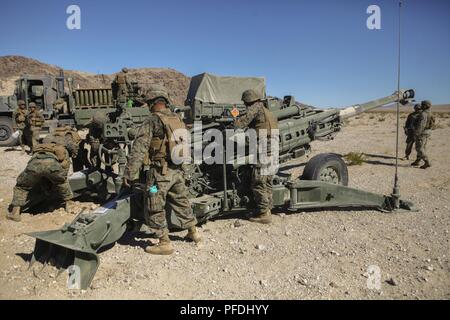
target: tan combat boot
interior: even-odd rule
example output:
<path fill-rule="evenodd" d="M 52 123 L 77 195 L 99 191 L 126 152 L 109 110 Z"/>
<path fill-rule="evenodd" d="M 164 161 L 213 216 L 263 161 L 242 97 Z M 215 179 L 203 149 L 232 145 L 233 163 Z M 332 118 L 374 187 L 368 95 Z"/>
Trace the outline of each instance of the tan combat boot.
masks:
<path fill-rule="evenodd" d="M 196 227 L 195 226 L 190 228 L 189 228 L 188 232 L 185 238 L 188 240 L 192 241 L 196 243 L 198 243 L 202 240 L 201 237 L 201 236 Z"/>
<path fill-rule="evenodd" d="M 411 166 L 418 166 L 420 164 L 420 160 L 418 160 L 420 159 L 416 160 L 412 163 L 411 162 Z"/>
<path fill-rule="evenodd" d="M 431 165 L 429 161 L 425 161 L 424 165 L 419 168 L 424 169 L 426 169 L 430 167 L 431 167 Z"/>
<path fill-rule="evenodd" d="M 269 210 L 267 210 L 262 213 L 256 216 L 249 219 L 252 223 L 253 222 L 264 224 L 269 224 L 272 222 L 271 215 L 271 211 Z"/>
<path fill-rule="evenodd" d="M 145 248 L 145 252 L 152 254 L 159 255 L 170 255 L 174 253 L 174 249 L 173 248 L 170 240 L 168 234 L 164 234 L 159 240 L 159 242 L 157 245 L 149 246 Z"/>
<path fill-rule="evenodd" d="M 21 220 L 20 211 L 20 207 L 16 206 L 17 207 L 13 207 L 7 214 L 6 217 L 9 221 L 10 220 L 17 222 L 20 222 Z"/>

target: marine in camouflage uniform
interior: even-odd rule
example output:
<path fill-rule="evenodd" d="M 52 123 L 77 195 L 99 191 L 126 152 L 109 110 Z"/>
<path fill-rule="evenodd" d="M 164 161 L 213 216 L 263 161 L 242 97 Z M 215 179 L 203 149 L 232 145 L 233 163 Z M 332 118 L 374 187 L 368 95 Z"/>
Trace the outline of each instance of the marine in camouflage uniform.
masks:
<path fill-rule="evenodd" d="M 197 221 L 192 211 L 190 203 L 187 197 L 188 193 L 181 165 L 174 164 L 170 156 L 177 140 L 172 134 L 174 130 L 186 128 L 182 120 L 168 108 L 169 97 L 164 87 L 152 85 L 146 94 L 148 103 L 152 112 L 148 119 L 138 129 L 128 160 L 124 175 L 124 185 L 129 186 L 130 182 L 137 179 L 141 168 L 144 164 L 150 167 L 147 173 L 146 190 L 146 206 L 145 219 L 146 223 L 159 239 L 159 244 L 155 246 L 149 246 L 145 249 L 146 253 L 165 255 L 172 254 L 174 250 L 168 235 L 168 227 L 165 209 L 167 204 L 180 221 L 183 229 L 188 229 L 187 239 L 197 243 L 202 239 L 196 228 Z"/>
<path fill-rule="evenodd" d="M 235 128 L 249 128 L 257 130 L 258 139 L 267 138 L 267 145 L 268 155 L 270 155 L 270 143 L 272 134 L 272 130 L 278 129 L 278 122 L 270 111 L 266 108 L 258 95 L 255 91 L 251 89 L 243 92 L 242 99 L 247 108 L 246 114 L 235 120 Z M 272 185 L 273 175 L 266 172 L 264 164 L 259 163 L 253 166 L 252 174 L 251 187 L 253 191 L 254 200 L 256 207 L 256 216 L 251 218 L 250 221 L 266 224 L 271 223 L 271 210 L 273 206 L 272 189 Z M 261 134 L 266 134 L 266 137 L 262 137 Z M 277 141 L 271 143 L 278 143 Z"/>
<path fill-rule="evenodd" d="M 65 126 L 57 127 L 52 134 L 47 136 L 43 139 L 43 143 L 54 143 L 65 146 L 70 156 L 73 168 L 73 172 L 79 171 L 83 169 L 85 161 L 84 160 L 84 156 L 82 145 L 83 145 L 83 141 L 75 128 L 67 125 Z"/>
<path fill-rule="evenodd" d="M 415 142 L 415 125 L 421 111 L 421 105 L 419 104 L 415 104 L 414 107 L 414 112 L 410 113 L 408 116 L 404 126 L 404 130 L 405 134 L 407 137 L 406 141 L 405 158 L 407 160 L 409 160 L 409 157 L 412 151 L 413 146 Z"/>
<path fill-rule="evenodd" d="M 26 108 L 25 103 L 23 100 L 19 100 L 17 109 L 14 112 L 13 116 L 15 127 L 19 132 L 19 136 L 18 138 L 19 142 L 22 152 L 26 151 L 25 150 L 25 140 L 24 131 L 26 127 L 27 112 Z"/>
<path fill-rule="evenodd" d="M 33 151 L 33 148 L 37 145 L 38 145 L 41 127 L 42 127 L 45 121 L 45 120 L 41 112 L 37 108 L 35 103 L 31 102 L 29 105 L 30 110 L 26 117 L 27 128 L 29 139 L 27 139 L 31 142 L 30 147 Z"/>
<path fill-rule="evenodd" d="M 50 198 L 62 201 L 65 205 L 67 211 L 67 203 L 73 196 L 68 180 L 68 173 L 70 165 L 70 155 L 68 150 L 73 151 L 77 148 L 69 144 L 64 145 L 57 142 L 59 137 L 51 136 L 47 136 L 43 144 L 35 145 L 32 156 L 23 172 L 18 177 L 13 192 L 13 198 L 7 215 L 7 219 L 17 221 L 21 220 L 20 214 L 23 207 L 35 202 L 39 203 L 44 199 L 49 200 L 48 196 Z M 42 196 L 41 191 L 45 192 L 46 196 Z"/>
<path fill-rule="evenodd" d="M 103 142 L 103 129 L 105 124 L 109 121 L 107 115 L 101 112 L 97 112 L 93 115 L 89 124 L 87 125 L 88 129 L 88 133 L 86 137 L 86 140 L 90 147 L 89 156 L 89 162 L 88 166 L 91 167 L 100 168 L 101 164 L 101 161 L 99 156 L 99 152 L 100 146 Z"/>
<path fill-rule="evenodd" d="M 68 108 L 67 104 L 65 100 L 61 98 L 58 98 L 53 104 L 53 110 L 59 114 L 63 114 L 68 112 Z"/>
<path fill-rule="evenodd" d="M 127 68 L 123 68 L 120 73 L 117 74 L 114 80 L 112 85 L 113 97 L 115 100 L 122 104 L 127 102 L 128 93 L 131 91 L 131 86 L 127 78 L 128 69 Z"/>
<path fill-rule="evenodd" d="M 414 166 L 418 166 L 423 159 L 424 163 L 420 168 L 425 169 L 431 167 L 430 161 L 426 153 L 426 148 L 429 137 L 430 137 L 434 122 L 433 116 L 430 110 L 432 105 L 430 101 L 426 100 L 421 102 L 421 111 L 415 125 L 415 135 L 416 143 L 417 159 L 410 165 Z"/>

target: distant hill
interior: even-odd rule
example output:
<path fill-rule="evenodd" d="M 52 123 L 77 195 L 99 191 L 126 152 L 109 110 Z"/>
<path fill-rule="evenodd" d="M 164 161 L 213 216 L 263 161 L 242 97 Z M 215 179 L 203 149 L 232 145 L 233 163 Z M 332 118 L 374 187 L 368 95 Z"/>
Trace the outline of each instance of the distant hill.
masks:
<path fill-rule="evenodd" d="M 129 81 L 138 81 L 144 88 L 151 84 L 162 84 L 167 88 L 174 103 L 178 105 L 183 105 L 187 94 L 190 78 L 183 74 L 175 70 L 166 68 L 140 68 L 136 69 L 129 69 Z M 15 86 L 14 81 L 24 74 L 43 74 L 58 75 L 61 68 L 57 66 L 41 62 L 37 60 L 21 56 L 0 56 L 0 95 L 12 95 Z M 97 87 L 109 87 L 116 74 L 94 74 L 80 71 L 68 70 L 64 70 L 65 76 L 73 78 L 76 87 L 84 88 Z"/>

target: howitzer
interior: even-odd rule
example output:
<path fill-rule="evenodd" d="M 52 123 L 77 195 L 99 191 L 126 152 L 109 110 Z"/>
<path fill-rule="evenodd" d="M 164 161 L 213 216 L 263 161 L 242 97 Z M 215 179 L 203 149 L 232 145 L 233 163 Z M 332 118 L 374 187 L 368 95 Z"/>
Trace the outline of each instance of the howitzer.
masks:
<path fill-rule="evenodd" d="M 91 212 L 83 212 L 71 222 L 59 230 L 30 233 L 37 241 L 31 262 L 40 261 L 44 263 L 51 261 L 61 270 L 75 264 L 80 271 L 80 287 L 85 290 L 92 280 L 99 264 L 98 251 L 121 238 L 124 233 L 143 223 L 143 196 L 147 190 L 139 187 L 117 190 L 113 181 L 118 181 L 120 175 L 97 170 L 75 173 L 69 180 L 72 188 L 79 194 L 86 188 L 100 185 L 115 191 L 116 196 L 102 206 Z M 325 153 L 313 157 L 307 164 L 301 177 L 295 178 L 278 174 L 273 177 L 273 204 L 275 210 L 286 211 L 297 211 L 318 208 L 367 208 L 388 211 L 394 210 L 394 198 L 347 187 L 348 175 L 346 164 L 337 154 Z M 190 203 L 199 223 L 237 211 L 245 211 L 254 206 L 252 191 L 249 187 L 251 178 L 251 166 L 246 162 L 238 162 L 238 155 L 233 153 L 229 158 L 224 151 L 222 163 L 212 164 L 189 164 L 184 170 L 191 196 Z M 279 159 L 288 160 L 305 154 L 309 148 L 309 143 L 315 139 L 330 138 L 341 129 L 343 119 L 398 100 L 396 93 L 385 98 L 346 108 L 322 110 L 296 103 L 292 96 L 281 101 L 276 99 L 267 99 L 266 104 L 279 120 L 280 136 Z M 264 91 L 258 78 L 240 78 L 226 79 L 214 78 L 214 86 L 202 90 L 206 75 L 193 78 L 187 100 L 189 104 L 192 120 L 201 120 L 205 130 L 213 128 L 224 131 L 226 121 L 222 121 L 225 115 L 234 108 L 245 111 L 239 103 L 241 93 L 250 87 Z M 168 211 L 168 221 L 171 228 L 182 227 L 175 215 Z M 407 90 L 400 93 L 401 102 L 413 98 L 414 90 Z M 400 208 L 413 211 L 414 207 L 411 202 L 400 200 Z M 207 97 L 215 97 L 213 101 L 207 101 Z M 223 145 L 228 141 L 224 138 Z"/>
<path fill-rule="evenodd" d="M 108 116 L 97 120 L 97 126 L 101 131 L 101 137 L 98 138 L 99 142 L 98 153 L 99 164 L 91 164 L 89 169 L 76 172 L 69 178 L 72 191 L 75 196 L 85 195 L 96 196 L 104 201 L 109 199 L 120 191 L 122 183 L 122 177 L 127 160 L 127 154 L 130 148 L 136 133 L 136 128 L 129 114 L 124 109 L 118 108 L 116 112 L 108 114 Z"/>

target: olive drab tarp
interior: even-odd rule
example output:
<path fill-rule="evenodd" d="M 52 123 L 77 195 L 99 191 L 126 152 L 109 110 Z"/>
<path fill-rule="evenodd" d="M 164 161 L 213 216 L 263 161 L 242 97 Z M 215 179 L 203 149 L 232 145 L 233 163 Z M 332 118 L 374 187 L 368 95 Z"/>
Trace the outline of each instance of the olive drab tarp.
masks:
<path fill-rule="evenodd" d="M 225 104 L 242 104 L 242 93 L 248 89 L 252 89 L 256 91 L 260 97 L 265 98 L 266 96 L 266 92 L 265 79 L 258 77 L 247 77 L 217 76 L 205 73 L 192 77 L 187 98 L 188 101 L 193 102 L 196 100 L 204 103 Z"/>

